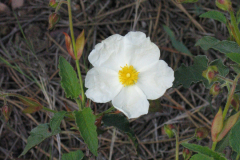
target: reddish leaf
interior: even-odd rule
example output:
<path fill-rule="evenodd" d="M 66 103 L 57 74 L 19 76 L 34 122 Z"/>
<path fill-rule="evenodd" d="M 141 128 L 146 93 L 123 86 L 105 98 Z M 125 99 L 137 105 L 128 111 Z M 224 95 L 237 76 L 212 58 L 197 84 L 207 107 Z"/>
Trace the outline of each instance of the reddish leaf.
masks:
<path fill-rule="evenodd" d="M 76 43 L 77 57 L 78 60 L 81 58 L 83 51 L 85 43 L 85 38 L 84 29 L 79 36 L 77 38 Z"/>
<path fill-rule="evenodd" d="M 33 99 L 28 97 L 23 97 L 25 98 L 20 98 L 21 102 L 25 104 L 25 105 L 28 107 L 24 109 L 23 112 L 24 113 L 33 113 L 38 111 L 42 109 L 43 107 L 39 102 Z"/>
<path fill-rule="evenodd" d="M 217 137 L 218 135 L 221 131 L 223 127 L 223 120 L 222 109 L 220 108 L 214 119 L 212 123 L 211 131 L 212 141 L 215 142 L 217 141 Z"/>
<path fill-rule="evenodd" d="M 234 115 L 228 118 L 225 122 L 222 130 L 219 134 L 217 138 L 217 142 L 218 142 L 224 138 L 226 134 L 227 134 L 237 121 L 240 115 L 240 112 L 239 112 Z"/>
<path fill-rule="evenodd" d="M 1 110 L 6 122 L 9 120 L 10 115 L 12 111 L 12 107 L 7 105 L 4 105 L 1 109 Z"/>
<path fill-rule="evenodd" d="M 76 59 L 74 54 L 72 44 L 71 39 L 69 35 L 67 33 L 63 32 L 63 33 L 65 36 L 65 41 L 66 47 L 68 51 L 68 52 L 73 59 L 75 60 Z"/>

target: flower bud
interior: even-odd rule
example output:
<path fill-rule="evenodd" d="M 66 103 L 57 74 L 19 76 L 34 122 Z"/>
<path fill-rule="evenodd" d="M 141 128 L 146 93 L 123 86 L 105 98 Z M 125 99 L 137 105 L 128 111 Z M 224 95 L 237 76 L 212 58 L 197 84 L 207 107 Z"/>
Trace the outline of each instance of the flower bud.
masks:
<path fill-rule="evenodd" d="M 228 118 L 224 123 L 224 125 L 221 131 L 217 137 L 217 140 L 216 141 L 218 142 L 222 140 L 234 125 L 237 121 L 240 115 L 240 112 L 239 112 L 234 115 Z"/>
<path fill-rule="evenodd" d="M 192 154 L 192 151 L 188 151 L 190 150 L 185 148 L 183 150 L 183 155 L 182 153 L 184 160 L 189 160 Z"/>
<path fill-rule="evenodd" d="M 179 3 L 194 3 L 198 1 L 199 0 L 175 0 Z"/>
<path fill-rule="evenodd" d="M 12 108 L 6 105 L 4 105 L 1 110 L 2 110 L 2 113 L 6 121 L 6 123 L 9 119 L 12 109 Z"/>
<path fill-rule="evenodd" d="M 201 128 L 197 128 L 195 131 L 195 136 L 197 140 L 200 140 L 207 137 L 209 133 L 209 130 L 205 127 L 199 127 Z"/>
<path fill-rule="evenodd" d="M 215 117 L 212 123 L 211 131 L 212 141 L 215 142 L 217 141 L 218 134 L 220 133 L 223 127 L 223 118 L 222 111 L 221 107 L 220 107 L 218 112 Z"/>
<path fill-rule="evenodd" d="M 173 129 L 177 128 L 173 125 L 171 124 L 165 124 L 164 127 L 164 132 L 169 136 L 167 137 L 172 138 L 174 135 Z"/>
<path fill-rule="evenodd" d="M 231 0 L 216 0 L 215 2 L 218 8 L 225 11 L 229 11 L 232 10 L 232 4 Z"/>
<path fill-rule="evenodd" d="M 232 108 L 233 107 L 237 112 L 239 110 L 240 100 L 239 101 L 239 96 L 235 94 L 234 95 L 231 101 Z"/>
<path fill-rule="evenodd" d="M 55 8 L 56 8 L 58 4 L 59 3 L 55 1 L 57 0 L 50 0 L 49 5 L 50 7 Z"/>
<path fill-rule="evenodd" d="M 218 73 L 218 68 L 215 66 L 210 66 L 206 69 L 208 70 L 203 71 L 202 76 L 206 78 L 209 82 L 210 83 L 213 81 L 217 80 L 216 76 L 219 72 Z"/>
<path fill-rule="evenodd" d="M 51 15 L 50 13 L 49 20 L 49 25 L 48 29 L 50 30 L 53 29 L 54 26 L 59 22 L 60 18 L 60 16 L 56 13 L 52 13 Z"/>
<path fill-rule="evenodd" d="M 213 95 L 214 97 L 218 95 L 219 94 L 221 90 L 220 83 L 214 83 L 210 89 L 210 95 Z"/>

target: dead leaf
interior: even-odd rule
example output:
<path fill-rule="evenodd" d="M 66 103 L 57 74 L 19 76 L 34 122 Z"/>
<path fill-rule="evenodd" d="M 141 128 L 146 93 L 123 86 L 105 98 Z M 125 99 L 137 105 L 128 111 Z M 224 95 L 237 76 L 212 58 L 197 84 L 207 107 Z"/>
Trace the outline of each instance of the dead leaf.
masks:
<path fill-rule="evenodd" d="M 11 5 L 13 10 L 17 8 L 21 8 L 23 6 L 24 2 L 24 0 L 12 0 Z"/>
<path fill-rule="evenodd" d="M 6 13 L 10 12 L 10 11 L 9 7 L 5 4 L 0 2 L 0 13 Z"/>

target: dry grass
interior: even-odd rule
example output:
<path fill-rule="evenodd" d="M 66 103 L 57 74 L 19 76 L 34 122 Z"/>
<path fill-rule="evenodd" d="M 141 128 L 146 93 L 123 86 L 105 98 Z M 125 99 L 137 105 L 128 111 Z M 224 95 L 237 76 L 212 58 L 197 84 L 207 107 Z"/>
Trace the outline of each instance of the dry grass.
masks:
<path fill-rule="evenodd" d="M 94 0 L 73 0 L 73 15 L 74 27 L 76 36 L 84 29 L 86 34 L 87 42 L 83 57 L 80 62 L 84 79 L 87 71 L 91 67 L 87 59 L 89 53 L 97 43 L 111 35 L 117 33 L 123 35 L 132 30 L 144 31 L 161 50 L 161 56 L 174 70 L 182 63 L 188 65 L 192 64 L 192 59 L 184 54 L 177 51 L 173 48 L 167 35 L 162 28 L 163 23 L 174 31 L 176 38 L 184 43 L 194 55 L 206 54 L 210 60 L 221 58 L 221 54 L 214 51 L 204 52 L 194 45 L 198 39 L 205 35 L 215 36 L 220 39 L 227 39 L 228 36 L 226 26 L 210 19 L 200 19 L 198 15 L 209 10 L 216 10 L 214 1 L 200 0 L 195 4 L 178 4 L 171 0 Z M 60 11 L 61 20 L 53 31 L 48 31 L 48 15 L 53 11 L 48 6 L 48 0 L 27 0 L 21 9 L 14 10 L 19 22 L 26 37 L 25 39 L 13 14 L 0 14 L 0 57 L 8 62 L 0 61 L 0 91 L 4 93 L 17 93 L 38 100 L 45 106 L 58 111 L 66 110 L 65 105 L 72 110 L 76 110 L 78 105 L 66 98 L 60 84 L 60 79 L 58 73 L 58 59 L 60 54 L 75 65 L 66 51 L 63 32 L 69 32 L 67 9 L 65 5 Z M 108 128 L 105 133 L 99 136 L 99 155 L 97 159 L 101 160 L 108 159 L 119 160 L 138 159 L 142 160 L 153 159 L 174 159 L 175 147 L 175 139 L 170 139 L 162 133 L 162 125 L 167 124 L 174 124 L 179 125 L 180 139 L 186 138 L 193 135 L 196 127 L 205 126 L 209 129 L 218 103 L 227 99 L 223 95 L 221 99 L 213 100 L 214 104 L 210 107 L 208 91 L 200 84 L 193 84 L 190 89 L 178 88 L 169 89 L 163 97 L 158 100 L 162 105 L 162 112 L 151 113 L 131 121 L 131 126 L 134 130 L 139 143 L 139 155 L 126 134 L 112 128 Z M 31 130 L 39 124 L 49 122 L 52 114 L 40 111 L 34 114 L 24 114 L 20 111 L 25 107 L 18 99 L 7 98 L 8 104 L 14 107 L 9 122 L 0 121 L 0 159 L 17 159 L 26 144 L 26 140 Z M 63 121 L 61 134 L 48 139 L 19 159 L 58 159 L 60 154 L 81 148 L 88 156 L 92 156 L 78 133 L 70 130 L 74 122 Z M 92 109 L 99 113 L 109 108 L 110 104 L 98 104 L 92 103 Z M 198 142 L 203 145 L 210 146 L 211 141 L 207 138 Z M 1 97 L 0 106 L 4 105 Z M 183 147 L 180 146 L 180 154 Z"/>

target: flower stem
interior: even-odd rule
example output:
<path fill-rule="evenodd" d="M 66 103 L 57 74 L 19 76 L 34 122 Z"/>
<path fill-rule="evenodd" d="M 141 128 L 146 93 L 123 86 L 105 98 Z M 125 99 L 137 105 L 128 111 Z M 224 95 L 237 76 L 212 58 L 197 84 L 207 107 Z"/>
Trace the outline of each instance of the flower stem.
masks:
<path fill-rule="evenodd" d="M 238 74 L 234 80 L 232 86 L 232 88 L 229 94 L 226 105 L 225 106 L 223 113 L 223 121 L 225 118 L 231 103 L 231 101 L 233 97 L 237 82 L 240 77 L 240 74 Z"/>
<path fill-rule="evenodd" d="M 74 35 L 73 26 L 72 19 L 71 4 L 71 0 L 67 0 L 68 4 L 68 8 L 69 20 L 69 24 L 71 36 L 73 48 L 74 54 L 76 58 L 77 56 L 76 43 Z M 83 83 L 82 79 L 81 72 L 79 64 L 79 60 L 74 61 L 76 62 L 77 70 L 80 83 L 81 87 L 82 97 L 82 107 L 85 107 L 85 96 L 83 87 Z M 82 109 L 79 102 L 77 101 L 79 100 L 76 100 L 78 104 L 80 110 L 82 110 Z"/>
<path fill-rule="evenodd" d="M 79 62 L 79 60 L 76 60 L 76 63 L 78 75 L 80 81 L 82 96 L 82 106 L 84 109 L 85 105 L 85 95 L 84 91 L 82 78 L 81 73 Z"/>
<path fill-rule="evenodd" d="M 82 105 L 80 99 L 75 99 L 75 101 L 77 102 L 80 112 L 82 109 Z"/>
<path fill-rule="evenodd" d="M 217 143 L 218 142 L 213 142 L 212 145 L 212 150 L 214 151 L 216 147 Z"/>

